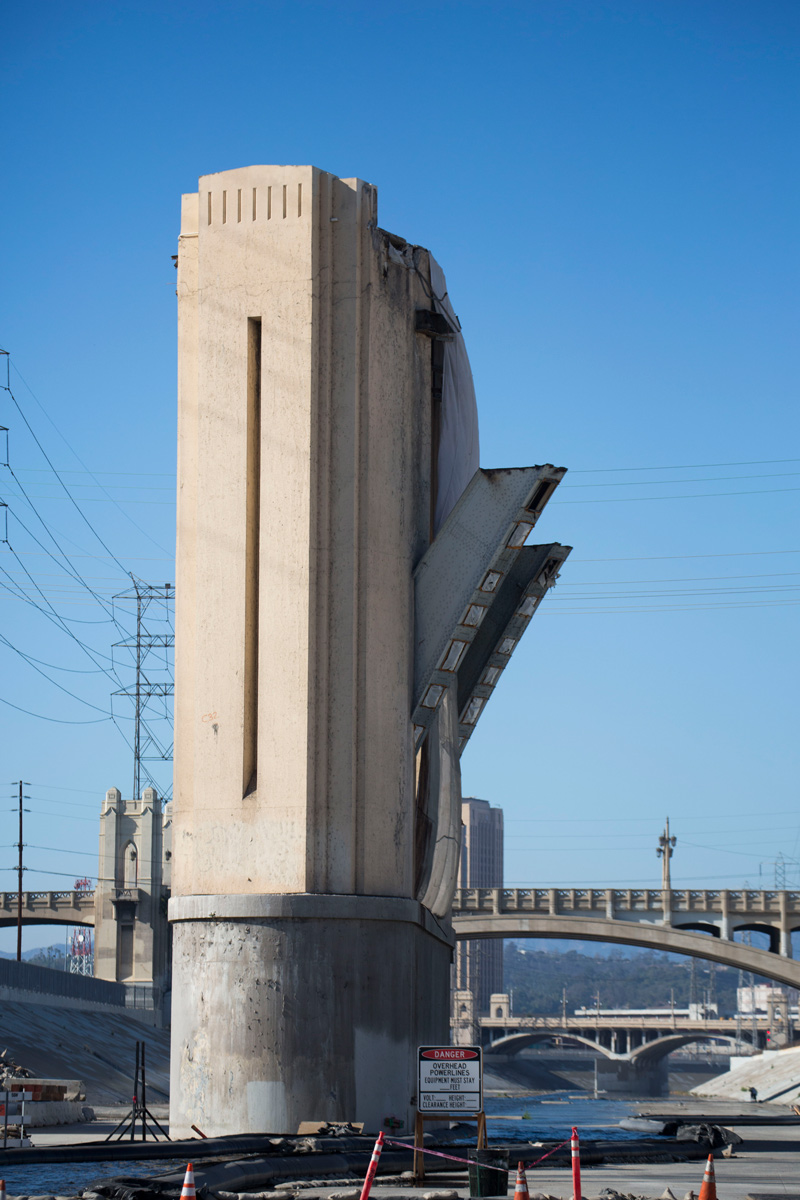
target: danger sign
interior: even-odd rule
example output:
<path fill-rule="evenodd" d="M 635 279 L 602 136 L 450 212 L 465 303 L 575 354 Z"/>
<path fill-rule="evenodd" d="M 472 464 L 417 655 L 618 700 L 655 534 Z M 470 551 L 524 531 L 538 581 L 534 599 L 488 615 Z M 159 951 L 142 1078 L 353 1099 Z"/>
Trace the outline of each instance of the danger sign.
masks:
<path fill-rule="evenodd" d="M 419 1048 L 418 1070 L 418 1098 L 417 1105 L 419 1113 L 478 1113 L 482 1111 L 482 1050 L 480 1046 L 455 1047 L 424 1046 Z"/>

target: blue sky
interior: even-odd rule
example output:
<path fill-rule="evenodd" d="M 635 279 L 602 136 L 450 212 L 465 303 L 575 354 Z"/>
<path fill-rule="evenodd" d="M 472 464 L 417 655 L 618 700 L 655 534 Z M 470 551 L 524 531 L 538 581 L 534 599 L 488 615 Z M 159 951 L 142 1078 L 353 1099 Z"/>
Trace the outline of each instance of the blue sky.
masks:
<path fill-rule="evenodd" d="M 2 706 L 1 778 L 30 780 L 26 886 L 55 888 L 96 870 L 97 808 L 107 786 L 130 790 L 131 754 L 108 714 L 111 643 L 125 639 L 106 612 L 109 597 L 130 585 L 124 570 L 155 584 L 173 580 L 175 433 L 175 254 L 181 192 L 194 191 L 200 174 L 257 162 L 309 163 L 379 185 L 381 225 L 432 249 L 443 266 L 470 350 L 479 401 L 484 467 L 548 461 L 571 468 L 537 533 L 576 547 L 557 588 L 538 614 L 462 759 L 464 790 L 505 807 L 508 883 L 659 885 L 655 843 L 668 812 L 679 840 L 672 870 L 678 885 L 772 884 L 775 858 L 800 859 L 797 789 L 797 623 L 800 571 L 797 363 L 798 60 L 800 9 L 792 2 L 649 0 L 407 4 L 315 3 L 45 3 L 5 11 L 2 349 L 10 351 L 12 397 L 0 392 L 0 425 L 9 426 L 10 467 L 0 469 L 11 546 L 0 550 L 0 698 L 39 716 Z M 0 833 L 0 888 L 15 888 L 12 812 Z M 26 419 L 81 510 L 62 491 L 25 423 Z M 34 657 L 76 700 L 39 675 L 18 652 Z"/>

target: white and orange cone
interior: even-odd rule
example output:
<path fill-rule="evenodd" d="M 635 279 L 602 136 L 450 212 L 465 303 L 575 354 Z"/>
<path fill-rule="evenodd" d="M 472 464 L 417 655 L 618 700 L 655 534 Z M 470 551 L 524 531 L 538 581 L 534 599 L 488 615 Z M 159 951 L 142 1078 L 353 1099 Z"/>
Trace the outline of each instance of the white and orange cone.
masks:
<path fill-rule="evenodd" d="M 196 1189 L 193 1170 L 193 1164 L 190 1162 L 187 1167 L 181 1193 L 181 1200 L 196 1200 Z"/>
<path fill-rule="evenodd" d="M 577 1127 L 572 1127 L 571 1136 L 571 1153 L 572 1167 L 573 1189 L 573 1200 L 582 1200 L 579 1137 Z"/>
<path fill-rule="evenodd" d="M 524 1162 L 519 1161 L 514 1196 L 514 1200 L 530 1200 L 529 1191 L 524 1166 Z"/>
<path fill-rule="evenodd" d="M 384 1143 L 384 1132 L 380 1131 L 374 1146 L 371 1160 L 365 1178 L 360 1195 L 360 1200 L 368 1200 L 373 1182 L 376 1174 Z"/>
<path fill-rule="evenodd" d="M 704 1174 L 699 1196 L 699 1200 L 717 1200 L 713 1154 L 709 1154 Z"/>
<path fill-rule="evenodd" d="M 0 1179 L 0 1200 L 6 1200 L 6 1192 L 5 1181 L 4 1179 Z"/>

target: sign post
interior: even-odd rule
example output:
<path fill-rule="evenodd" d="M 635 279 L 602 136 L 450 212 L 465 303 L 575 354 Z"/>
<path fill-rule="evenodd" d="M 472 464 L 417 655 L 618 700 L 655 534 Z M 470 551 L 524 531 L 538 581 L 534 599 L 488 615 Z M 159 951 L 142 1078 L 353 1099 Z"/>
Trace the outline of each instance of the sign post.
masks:
<path fill-rule="evenodd" d="M 423 1142 L 425 1120 L 446 1120 L 459 1115 L 475 1115 L 477 1119 L 477 1145 L 479 1149 L 486 1147 L 486 1127 L 483 1102 L 482 1051 L 481 1046 L 421 1046 L 418 1052 L 418 1079 L 415 1133 L 414 1172 L 417 1181 L 424 1179 Z"/>

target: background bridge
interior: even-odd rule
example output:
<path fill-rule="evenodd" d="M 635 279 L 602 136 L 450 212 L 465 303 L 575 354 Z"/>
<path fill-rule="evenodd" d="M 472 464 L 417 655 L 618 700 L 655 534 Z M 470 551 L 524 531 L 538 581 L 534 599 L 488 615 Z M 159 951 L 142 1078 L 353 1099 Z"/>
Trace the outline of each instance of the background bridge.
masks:
<path fill-rule="evenodd" d="M 800 928 L 800 892 L 772 890 L 516 889 L 457 889 L 452 910 L 456 938 L 556 938 L 605 941 L 691 955 L 755 973 L 800 989 L 800 964 L 792 959 L 791 933 Z M 95 893 L 91 891 L 23 891 L 22 914 L 23 924 L 95 925 Z M 17 892 L 0 892 L 0 926 L 13 926 L 17 920 Z M 735 934 L 753 931 L 767 935 L 770 949 L 759 949 L 733 939 Z M 112 903 L 138 901 L 138 888 L 115 888 Z"/>
<path fill-rule="evenodd" d="M 452 912 L 456 938 L 550 938 L 604 941 L 690 955 L 755 973 L 800 989 L 800 965 L 792 959 L 791 933 L 800 928 L 800 892 L 772 890 L 539 889 L 465 888 L 456 890 Z M 733 939 L 735 934 L 751 931 L 766 934 L 770 949 L 759 949 Z"/>
<path fill-rule="evenodd" d="M 22 893 L 22 923 L 26 925 L 41 924 L 76 925 L 95 926 L 95 891 L 70 890 L 66 891 L 34 891 Z M 18 892 L 0 892 L 0 927 L 15 926 L 18 920 Z"/>
<path fill-rule="evenodd" d="M 644 1016 L 620 1013 L 613 1016 L 602 1015 L 560 1016 L 491 1016 L 478 1018 L 479 1037 L 488 1053 L 509 1055 L 539 1044 L 564 1040 L 583 1045 L 608 1057 L 625 1057 L 632 1061 L 656 1061 L 684 1045 L 710 1039 L 728 1043 L 732 1051 L 751 1047 L 764 1049 L 767 1044 L 767 1034 L 774 1023 L 770 1017 L 756 1014 L 744 1021 L 723 1017 L 697 1019 L 680 1016 Z M 792 1035 L 796 1032 L 797 1022 L 790 1026 Z"/>

